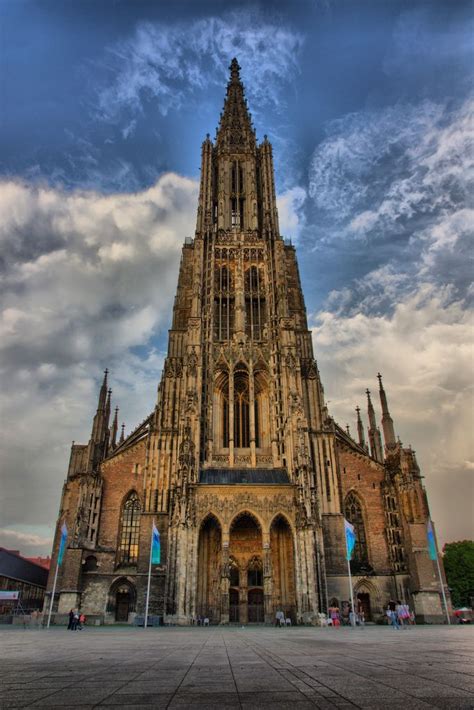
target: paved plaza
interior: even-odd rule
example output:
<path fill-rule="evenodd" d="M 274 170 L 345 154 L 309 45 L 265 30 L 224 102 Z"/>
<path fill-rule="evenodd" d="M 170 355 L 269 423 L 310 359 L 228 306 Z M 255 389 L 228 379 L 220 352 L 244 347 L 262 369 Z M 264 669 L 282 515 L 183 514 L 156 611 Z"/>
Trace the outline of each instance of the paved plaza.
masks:
<path fill-rule="evenodd" d="M 274 628 L 165 628 L 161 629 L 89 628 L 74 633 L 56 627 L 48 630 L 0 628 L 0 647 L 1 707 L 57 707 L 183 708 L 295 708 L 369 708 L 415 710 L 431 708 L 474 708 L 474 627 L 418 627 L 398 631 L 385 627 L 368 627 L 364 629 Z"/>

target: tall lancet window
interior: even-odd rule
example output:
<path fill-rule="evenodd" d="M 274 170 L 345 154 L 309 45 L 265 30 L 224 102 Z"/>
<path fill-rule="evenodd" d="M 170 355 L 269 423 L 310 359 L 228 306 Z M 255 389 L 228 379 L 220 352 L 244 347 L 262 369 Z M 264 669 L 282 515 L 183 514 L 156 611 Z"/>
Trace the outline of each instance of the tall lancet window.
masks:
<path fill-rule="evenodd" d="M 214 295 L 214 339 L 219 341 L 230 340 L 234 330 L 234 300 L 232 286 L 232 276 L 229 264 L 217 267 L 215 274 Z"/>
<path fill-rule="evenodd" d="M 122 511 L 118 550 L 118 564 L 136 564 L 138 559 L 140 519 L 141 505 L 137 493 L 134 491 L 130 493 L 123 506 Z"/>
<path fill-rule="evenodd" d="M 237 448 L 246 448 L 250 447 L 250 420 L 249 413 L 250 409 L 249 392 L 249 377 L 246 369 L 237 369 L 234 374 L 234 446 Z"/>
<path fill-rule="evenodd" d="M 352 491 L 346 498 L 344 507 L 345 511 L 345 518 L 355 527 L 356 541 L 353 557 L 354 562 L 363 563 L 368 562 L 368 555 L 366 535 L 361 503 L 357 496 Z"/>
<path fill-rule="evenodd" d="M 245 274 L 245 290 L 246 312 L 246 332 L 249 338 L 253 340 L 261 340 L 263 336 L 263 329 L 266 318 L 266 310 L 263 271 L 260 267 L 252 265 L 247 270 Z"/>

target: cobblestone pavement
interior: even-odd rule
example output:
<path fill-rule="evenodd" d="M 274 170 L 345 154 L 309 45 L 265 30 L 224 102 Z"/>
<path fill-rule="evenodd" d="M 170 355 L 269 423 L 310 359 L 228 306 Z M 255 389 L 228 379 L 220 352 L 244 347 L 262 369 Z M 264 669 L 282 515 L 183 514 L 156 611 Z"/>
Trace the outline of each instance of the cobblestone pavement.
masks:
<path fill-rule="evenodd" d="M 170 628 L 160 629 L 88 628 L 74 633 L 57 627 L 49 630 L 0 629 L 0 707 L 85 708 L 107 707 L 134 708 L 216 708 L 227 710 L 238 708 L 290 708 L 297 710 L 308 708 L 369 708 L 415 710 L 434 708 L 474 708 L 474 627 L 418 627 L 397 631 L 384 626 L 361 629 L 265 628 Z"/>

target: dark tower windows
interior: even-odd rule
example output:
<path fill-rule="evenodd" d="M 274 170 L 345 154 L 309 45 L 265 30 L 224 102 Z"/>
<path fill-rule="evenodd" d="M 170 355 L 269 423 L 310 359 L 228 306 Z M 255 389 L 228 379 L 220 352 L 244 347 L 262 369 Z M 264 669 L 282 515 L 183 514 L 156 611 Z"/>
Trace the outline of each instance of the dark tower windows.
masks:
<path fill-rule="evenodd" d="M 122 509 L 121 524 L 118 549 L 118 564 L 136 564 L 138 559 L 139 533 L 141 508 L 139 499 L 136 492 L 131 492 L 125 502 Z"/>
<path fill-rule="evenodd" d="M 235 228 L 240 227 L 242 230 L 244 227 L 244 208 L 245 204 L 244 193 L 244 172 L 242 166 L 239 161 L 233 161 L 231 167 L 231 183 L 230 187 L 231 197 L 230 201 L 231 209 L 231 227 Z"/>
<path fill-rule="evenodd" d="M 249 407 L 250 403 L 249 392 L 249 379 L 247 370 L 236 370 L 234 374 L 234 446 L 238 448 L 248 448 L 250 445 L 250 426 Z"/>
<path fill-rule="evenodd" d="M 248 337 L 253 340 L 261 340 L 263 337 L 263 328 L 266 318 L 265 295 L 264 287 L 263 268 L 251 265 L 245 272 L 245 293 L 246 315 L 246 332 Z"/>
<path fill-rule="evenodd" d="M 225 265 L 217 266 L 215 273 L 214 288 L 214 339 L 219 341 L 230 340 L 234 331 L 234 301 L 233 282 L 230 264 L 230 260 L 228 252 L 223 252 L 223 257 L 227 257 Z"/>

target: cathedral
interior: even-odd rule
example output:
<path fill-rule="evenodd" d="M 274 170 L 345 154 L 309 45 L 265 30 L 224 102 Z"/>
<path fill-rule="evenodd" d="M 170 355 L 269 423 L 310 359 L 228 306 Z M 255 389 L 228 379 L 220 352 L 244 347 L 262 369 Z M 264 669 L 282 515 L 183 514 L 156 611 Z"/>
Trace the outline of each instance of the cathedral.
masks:
<path fill-rule="evenodd" d="M 343 518 L 353 524 L 357 539 L 351 566 L 355 603 L 369 621 L 381 620 L 389 599 L 408 602 L 421 622 L 440 622 L 444 615 L 435 563 L 429 556 L 426 531 L 430 511 L 415 453 L 397 439 L 380 373 L 377 386 L 382 415 L 380 432 L 371 396 L 367 389 L 368 429 L 357 407 L 357 437 L 340 427 L 329 413 L 313 349 L 294 246 L 280 234 L 276 202 L 272 147 L 266 136 L 258 144 L 244 93 L 238 61 L 232 60 L 224 105 L 214 142 L 207 136 L 202 145 L 200 190 L 195 236 L 184 240 L 168 346 L 155 408 L 128 436 L 119 430 L 117 409 L 112 414 L 108 372 L 104 376 L 88 444 L 72 444 L 69 466 L 61 497 L 45 610 L 51 606 L 57 624 L 71 608 L 80 608 L 92 623 L 132 622 L 145 611 L 149 564 L 151 568 L 149 613 L 169 624 L 189 625 L 201 616 L 213 624 L 273 623 L 279 609 L 294 623 L 314 623 L 332 604 L 344 608 L 350 598 Z M 55 598 L 51 596 L 63 522 L 68 528 L 67 546 L 58 572 Z M 153 522 L 161 535 L 161 560 L 151 565 L 150 542 Z"/>

